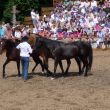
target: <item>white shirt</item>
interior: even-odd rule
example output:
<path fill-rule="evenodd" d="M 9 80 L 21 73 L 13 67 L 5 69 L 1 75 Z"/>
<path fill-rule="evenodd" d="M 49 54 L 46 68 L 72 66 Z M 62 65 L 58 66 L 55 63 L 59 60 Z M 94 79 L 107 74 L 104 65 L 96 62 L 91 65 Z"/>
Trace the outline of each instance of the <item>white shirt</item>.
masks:
<path fill-rule="evenodd" d="M 36 19 L 39 20 L 39 14 L 36 14 Z"/>
<path fill-rule="evenodd" d="M 57 27 L 52 27 L 50 31 L 54 33 L 55 35 L 57 32 Z"/>
<path fill-rule="evenodd" d="M 32 49 L 30 45 L 26 42 L 23 42 L 21 43 L 15 48 L 20 49 L 20 56 L 23 57 L 29 57 L 31 55 L 28 53 L 32 53 Z"/>
<path fill-rule="evenodd" d="M 91 7 L 95 7 L 93 6 L 97 7 L 97 0 L 96 2 L 95 0 L 91 2 Z"/>
<path fill-rule="evenodd" d="M 32 19 L 36 19 L 36 13 L 32 11 L 31 12 L 31 17 Z"/>
<path fill-rule="evenodd" d="M 17 38 L 21 38 L 21 34 L 23 34 L 19 31 L 15 31 L 15 37 Z"/>
<path fill-rule="evenodd" d="M 32 30 L 33 34 L 34 34 L 38 33 L 38 29 L 37 28 L 33 28 L 33 32 Z"/>

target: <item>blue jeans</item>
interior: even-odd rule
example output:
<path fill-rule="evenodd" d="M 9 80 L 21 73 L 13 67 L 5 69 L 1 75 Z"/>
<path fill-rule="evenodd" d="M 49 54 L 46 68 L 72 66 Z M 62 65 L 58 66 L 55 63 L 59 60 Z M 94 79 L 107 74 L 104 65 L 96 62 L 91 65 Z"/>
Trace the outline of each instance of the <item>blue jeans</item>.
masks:
<path fill-rule="evenodd" d="M 29 64 L 29 57 L 21 57 L 22 70 L 22 78 L 26 80 L 27 80 L 28 76 L 28 72 Z"/>

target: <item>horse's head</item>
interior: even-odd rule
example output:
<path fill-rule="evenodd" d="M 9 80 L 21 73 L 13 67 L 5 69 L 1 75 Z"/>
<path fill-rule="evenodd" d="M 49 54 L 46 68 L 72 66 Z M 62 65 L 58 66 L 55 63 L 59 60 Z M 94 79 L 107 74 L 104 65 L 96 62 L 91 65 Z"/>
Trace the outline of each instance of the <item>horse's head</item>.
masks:
<path fill-rule="evenodd" d="M 1 39 L 0 42 L 0 54 L 2 54 L 4 50 L 9 51 L 10 49 L 11 48 L 12 48 L 16 46 L 15 42 L 10 39 Z"/>
<path fill-rule="evenodd" d="M 42 48 L 43 44 L 42 40 L 38 38 L 37 37 L 35 45 L 35 49 L 38 50 Z"/>
<path fill-rule="evenodd" d="M 6 43 L 6 39 L 0 39 L 0 54 L 2 54 L 2 53 L 5 49 Z"/>

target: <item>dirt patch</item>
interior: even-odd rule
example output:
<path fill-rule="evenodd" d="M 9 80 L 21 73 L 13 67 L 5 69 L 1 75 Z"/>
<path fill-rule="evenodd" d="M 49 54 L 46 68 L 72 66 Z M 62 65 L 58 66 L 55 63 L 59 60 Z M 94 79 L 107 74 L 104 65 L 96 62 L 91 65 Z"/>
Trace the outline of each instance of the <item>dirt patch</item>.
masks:
<path fill-rule="evenodd" d="M 17 73 L 16 64 L 15 62 L 11 62 L 7 65 L 6 70 L 7 77 L 6 79 L 2 79 L 2 66 L 5 59 L 5 55 L 0 56 L 0 74 L 1 72 L 0 79 L 0 110 L 110 110 L 110 51 L 94 51 L 94 58 L 92 70 L 92 74 L 85 78 L 84 76 L 77 76 L 78 68 L 76 63 L 73 59 L 69 72 L 69 75 L 66 77 L 62 77 L 60 76 L 61 72 L 60 68 L 58 66 L 57 73 L 59 77 L 53 80 L 52 81 L 50 77 L 46 77 L 41 74 L 41 68 L 39 65 L 36 69 L 34 74 L 31 73 L 31 70 L 34 65 L 34 61 L 30 62 L 30 65 L 29 70 L 31 78 L 27 82 L 23 82 L 22 78 L 17 77 Z M 49 61 L 49 67 L 52 72 L 53 70 L 53 61 L 51 58 Z M 66 63 L 67 62 L 63 61 L 64 68 L 66 67 Z"/>

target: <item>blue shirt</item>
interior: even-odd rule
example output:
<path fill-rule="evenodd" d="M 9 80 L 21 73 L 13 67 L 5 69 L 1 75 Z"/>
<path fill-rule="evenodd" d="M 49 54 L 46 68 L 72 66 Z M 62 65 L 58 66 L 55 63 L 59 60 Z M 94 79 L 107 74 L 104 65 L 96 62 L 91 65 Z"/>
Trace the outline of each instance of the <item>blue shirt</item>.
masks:
<path fill-rule="evenodd" d="M 0 38 L 3 38 L 5 33 L 5 31 L 1 26 L 0 28 Z"/>

